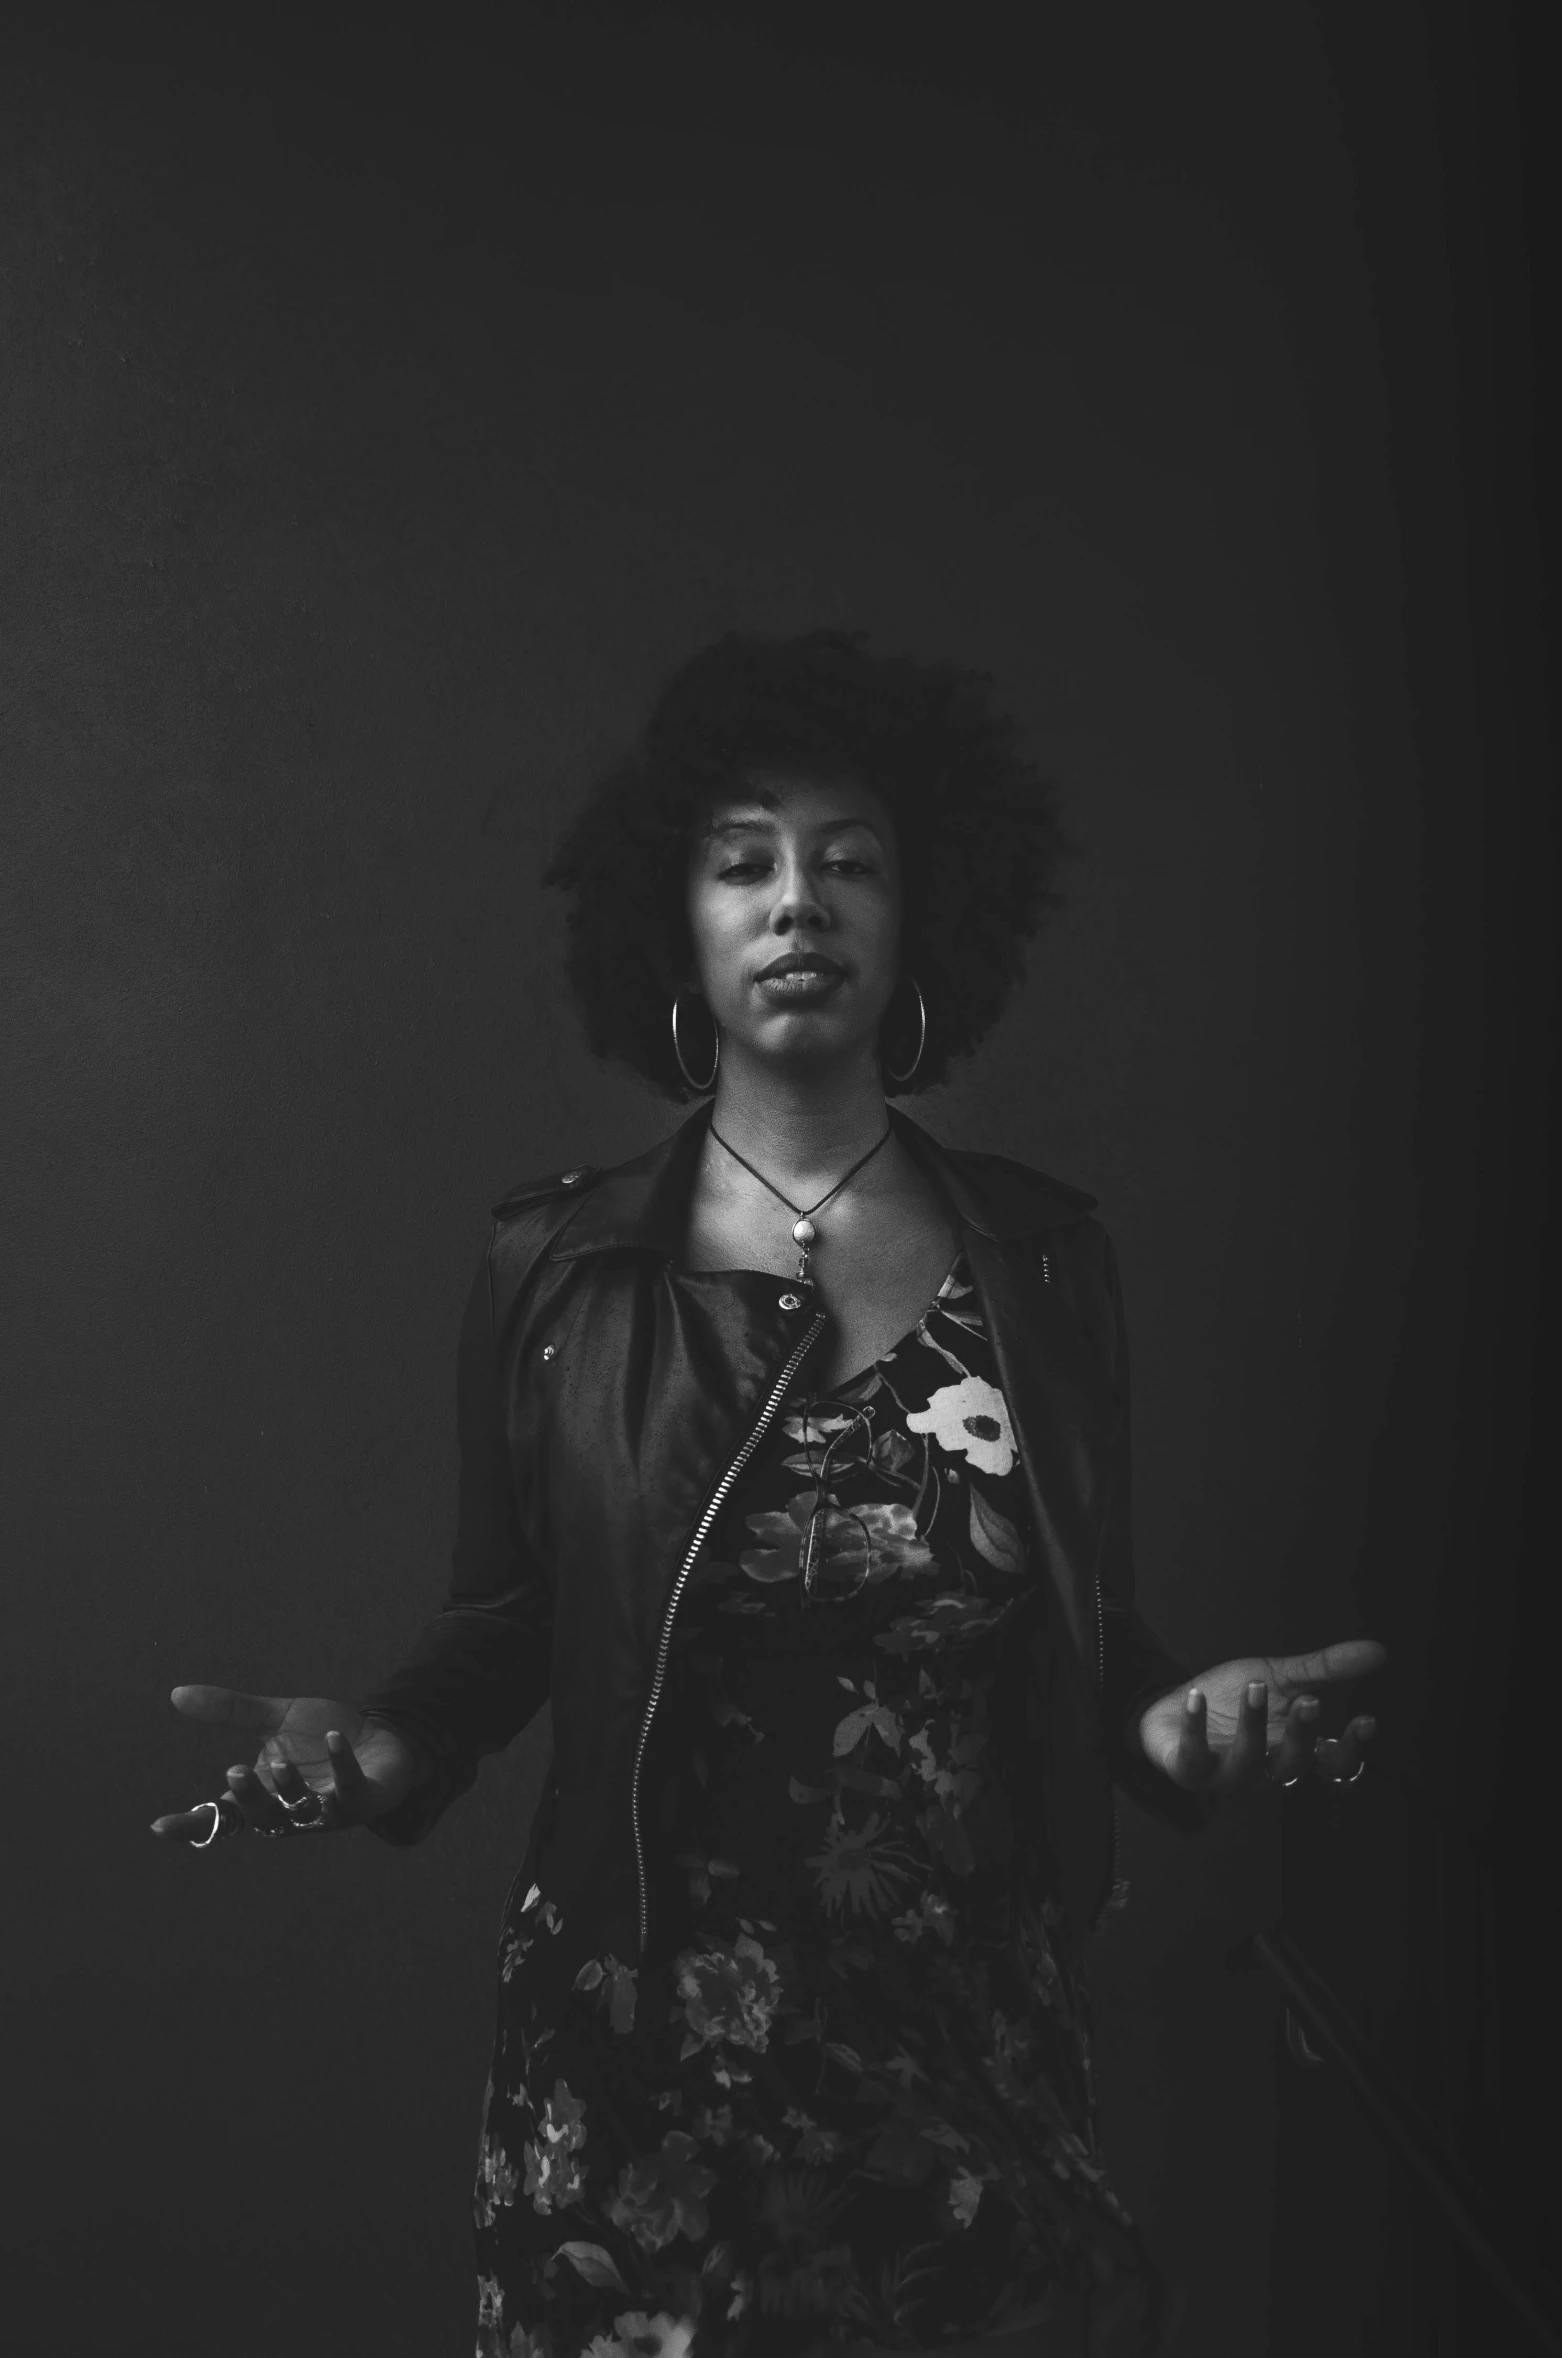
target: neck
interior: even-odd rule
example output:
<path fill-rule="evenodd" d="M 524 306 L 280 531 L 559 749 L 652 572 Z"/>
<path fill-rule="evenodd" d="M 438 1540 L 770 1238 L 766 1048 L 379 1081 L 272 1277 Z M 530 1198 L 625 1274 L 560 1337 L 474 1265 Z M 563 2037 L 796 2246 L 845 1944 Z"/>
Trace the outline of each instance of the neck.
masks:
<path fill-rule="evenodd" d="M 772 1067 L 757 1071 L 724 1058 L 712 1113 L 713 1126 L 727 1142 L 787 1192 L 804 1196 L 815 1179 L 822 1185 L 878 1142 L 887 1127 L 887 1111 L 877 1059 L 865 1059 L 847 1070 L 777 1073 Z"/>

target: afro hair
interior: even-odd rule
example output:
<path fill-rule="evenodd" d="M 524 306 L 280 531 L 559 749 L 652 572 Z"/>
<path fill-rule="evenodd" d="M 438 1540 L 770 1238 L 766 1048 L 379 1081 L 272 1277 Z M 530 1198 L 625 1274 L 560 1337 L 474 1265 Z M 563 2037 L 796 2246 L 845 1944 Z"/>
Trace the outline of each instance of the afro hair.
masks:
<path fill-rule="evenodd" d="M 635 750 L 600 779 L 571 819 L 543 878 L 568 897 L 567 969 L 593 1053 L 620 1061 L 678 1101 L 692 1095 L 673 1053 L 670 1004 L 694 973 L 685 895 L 689 848 L 718 802 L 758 771 L 782 766 L 853 778 L 877 794 L 895 824 L 903 882 L 901 967 L 919 984 L 926 1012 L 926 1040 L 911 1086 L 921 1091 L 946 1077 L 951 1058 L 968 1054 L 991 1028 L 1022 974 L 1026 948 L 1048 910 L 1060 904 L 1057 870 L 1073 850 L 1057 818 L 1054 789 L 1025 755 L 1018 726 L 991 705 L 991 676 L 949 663 L 870 654 L 865 633 L 817 630 L 782 641 L 732 631 L 688 661 L 665 684 Z M 909 1062 L 915 1029 L 893 1060 Z"/>

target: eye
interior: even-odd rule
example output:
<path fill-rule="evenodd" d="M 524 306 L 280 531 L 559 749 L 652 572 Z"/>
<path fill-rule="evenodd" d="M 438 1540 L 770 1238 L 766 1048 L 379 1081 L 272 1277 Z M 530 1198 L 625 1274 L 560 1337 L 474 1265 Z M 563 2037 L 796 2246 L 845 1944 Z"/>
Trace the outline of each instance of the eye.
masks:
<path fill-rule="evenodd" d="M 745 881 L 762 870 L 764 863 L 755 856 L 725 860 L 717 869 L 718 879 Z"/>

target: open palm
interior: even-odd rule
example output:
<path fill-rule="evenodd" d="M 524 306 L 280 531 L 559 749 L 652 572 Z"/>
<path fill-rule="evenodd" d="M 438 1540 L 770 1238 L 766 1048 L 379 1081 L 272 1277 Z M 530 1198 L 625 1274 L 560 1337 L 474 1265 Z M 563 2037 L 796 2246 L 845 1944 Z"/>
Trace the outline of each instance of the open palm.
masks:
<path fill-rule="evenodd" d="M 323 1805 L 323 1830 L 339 1831 L 386 1814 L 419 1782 L 429 1765 L 405 1740 L 387 1728 L 365 1721 L 352 1704 L 328 1698 L 262 1696 L 211 1685 L 187 1685 L 174 1688 L 171 1700 L 181 1714 L 201 1722 L 261 1733 L 262 1741 L 254 1766 L 238 1763 L 226 1771 L 226 1790 L 253 1829 L 267 1832 L 287 1825 L 286 1806 L 314 1793 Z M 152 1830 L 166 1840 L 203 1843 L 212 1828 L 209 1802 L 155 1819 Z"/>
<path fill-rule="evenodd" d="M 1352 1717 L 1339 1737 L 1318 1739 L 1322 1695 L 1342 1689 L 1382 1667 L 1387 1651 L 1376 1640 L 1360 1639 L 1336 1643 L 1314 1652 L 1237 1658 L 1221 1663 L 1159 1699 L 1142 1714 L 1138 1729 L 1146 1757 L 1176 1784 L 1190 1790 L 1230 1791 L 1266 1774 L 1283 1783 L 1310 1771 L 1337 1782 L 1352 1781 L 1377 1730 L 1371 1717 Z"/>

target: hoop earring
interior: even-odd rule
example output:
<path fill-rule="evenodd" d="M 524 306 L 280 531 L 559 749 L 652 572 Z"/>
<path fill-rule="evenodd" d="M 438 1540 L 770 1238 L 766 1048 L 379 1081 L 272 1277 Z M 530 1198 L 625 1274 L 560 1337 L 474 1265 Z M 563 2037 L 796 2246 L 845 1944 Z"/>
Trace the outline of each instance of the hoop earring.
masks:
<path fill-rule="evenodd" d="M 916 1052 L 905 1072 L 896 1072 L 887 1059 L 883 1060 L 886 1077 L 897 1086 L 904 1086 L 912 1080 L 920 1065 L 925 1047 L 926 1035 L 926 1014 L 925 1003 L 920 988 L 915 979 L 907 975 L 903 979 L 909 983 L 917 997 L 919 1013 L 919 1038 Z"/>
<path fill-rule="evenodd" d="M 672 1035 L 675 1054 L 682 1075 L 689 1088 L 696 1094 L 704 1094 L 714 1087 L 719 1066 L 720 1040 L 713 1021 L 713 1031 L 715 1035 L 715 1051 L 710 1075 L 703 1082 L 690 1072 L 680 1045 L 678 1025 L 679 1007 L 682 995 L 680 991 L 673 1000 L 671 1015 Z"/>

